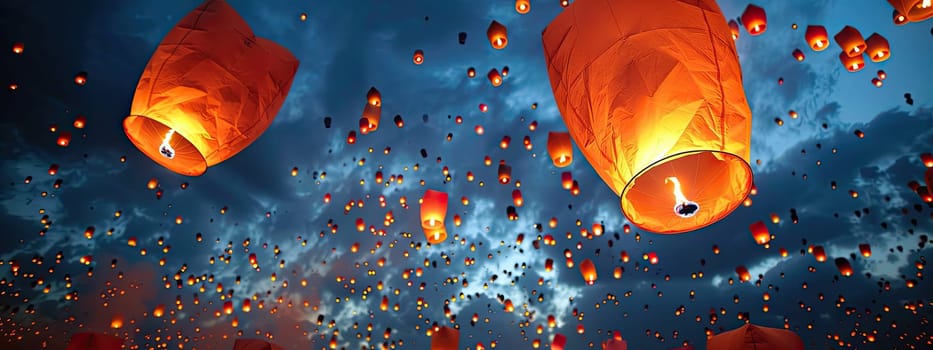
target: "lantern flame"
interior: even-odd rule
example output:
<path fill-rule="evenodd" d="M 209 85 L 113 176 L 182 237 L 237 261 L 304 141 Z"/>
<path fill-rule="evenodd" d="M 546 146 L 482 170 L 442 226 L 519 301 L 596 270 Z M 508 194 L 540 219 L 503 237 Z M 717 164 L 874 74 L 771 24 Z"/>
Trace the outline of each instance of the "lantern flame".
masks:
<path fill-rule="evenodd" d="M 921 5 L 921 8 L 929 8 L 931 5 L 931 0 L 924 0 Z"/>
<path fill-rule="evenodd" d="M 665 184 L 669 183 L 673 183 L 673 193 L 675 200 L 674 212 L 679 216 L 683 218 L 688 218 L 694 216 L 697 212 L 699 208 L 698 203 L 688 200 L 684 195 L 681 188 L 681 185 L 677 177 L 667 177 L 665 180 Z"/>
<path fill-rule="evenodd" d="M 816 41 L 815 42 L 816 46 L 820 48 L 824 47 L 824 44 L 822 40 L 818 40 Z"/>
<path fill-rule="evenodd" d="M 169 159 L 173 159 L 175 155 L 175 151 L 170 144 L 171 139 L 176 130 L 170 129 L 166 134 L 160 146 L 160 154 Z"/>

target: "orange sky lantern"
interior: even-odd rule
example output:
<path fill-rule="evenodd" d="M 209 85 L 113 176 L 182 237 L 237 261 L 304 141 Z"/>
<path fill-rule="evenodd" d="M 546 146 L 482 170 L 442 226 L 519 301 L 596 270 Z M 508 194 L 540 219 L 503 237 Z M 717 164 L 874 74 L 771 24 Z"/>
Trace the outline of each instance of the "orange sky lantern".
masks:
<path fill-rule="evenodd" d="M 502 77 L 498 71 L 497 69 L 493 68 L 488 72 L 487 77 L 488 79 L 492 85 L 492 86 L 497 87 L 501 85 L 502 83 Z"/>
<path fill-rule="evenodd" d="M 531 7 L 530 0 L 516 0 L 515 3 L 515 9 L 517 13 L 522 14 L 526 14 L 530 11 Z"/>
<path fill-rule="evenodd" d="M 67 147 L 70 143 L 71 139 L 71 132 L 67 131 L 64 131 L 60 132 L 57 139 L 56 144 L 63 147 Z"/>
<path fill-rule="evenodd" d="M 12 52 L 15 54 L 22 54 L 24 51 L 24 43 L 20 42 L 17 42 L 13 44 L 12 48 Z"/>
<path fill-rule="evenodd" d="M 760 245 L 767 244 L 771 240 L 771 236 L 764 222 L 760 221 L 756 221 L 750 225 L 750 230 L 753 237 L 756 243 Z"/>
<path fill-rule="evenodd" d="M 77 115 L 74 120 L 73 122 L 73 126 L 78 129 L 82 129 L 86 126 L 87 120 L 85 116 L 83 115 Z"/>
<path fill-rule="evenodd" d="M 628 349 L 626 340 L 613 338 L 603 341 L 601 345 L 603 350 L 626 350 Z"/>
<path fill-rule="evenodd" d="M 842 65 L 850 72 L 857 72 L 863 69 L 865 65 L 864 56 L 860 54 L 855 56 L 849 56 L 844 53 L 840 53 L 839 57 Z"/>
<path fill-rule="evenodd" d="M 642 2 L 632 1 L 577 1 L 556 17 L 543 32 L 544 50 L 553 92 L 564 121 L 578 147 L 599 175 L 621 199 L 622 210 L 628 220 L 642 229 L 660 233 L 677 233 L 691 231 L 719 221 L 741 204 L 749 192 L 753 177 L 749 165 L 751 114 L 745 97 L 737 54 L 726 21 L 714 0 L 703 0 L 693 5 L 678 1 Z M 622 13 L 642 19 L 634 23 L 614 16 Z"/>
<path fill-rule="evenodd" d="M 871 249 L 870 245 L 866 243 L 863 243 L 858 245 L 859 250 L 861 255 L 866 258 L 870 257 L 871 255 Z"/>
<path fill-rule="evenodd" d="M 899 25 L 897 26 L 903 25 L 909 22 L 905 16 L 896 9 L 895 9 L 892 14 L 892 19 L 895 25 Z"/>
<path fill-rule="evenodd" d="M 753 4 L 749 4 L 741 16 L 741 21 L 751 36 L 759 35 L 765 31 L 767 26 L 767 18 L 765 10 L 762 8 Z"/>
<path fill-rule="evenodd" d="M 503 49 L 508 45 L 507 29 L 504 25 L 494 20 L 493 20 L 487 29 L 487 37 L 492 47 L 499 50 Z"/>
<path fill-rule="evenodd" d="M 423 50 L 419 49 L 414 52 L 412 60 L 414 64 L 419 65 L 421 65 L 424 61 L 424 54 Z"/>
<path fill-rule="evenodd" d="M 887 0 L 894 8 L 896 12 L 903 15 L 905 19 L 905 22 L 920 22 L 933 17 L 933 3 L 929 0 Z"/>
<path fill-rule="evenodd" d="M 588 259 L 581 261 L 579 269 L 582 276 L 584 280 L 587 285 L 593 285 L 597 278 L 597 274 L 595 265 L 592 260 Z"/>
<path fill-rule="evenodd" d="M 453 328 L 444 326 L 435 327 L 435 331 L 431 337 L 431 350 L 459 350 L 459 331 Z"/>
<path fill-rule="evenodd" d="M 867 46 L 866 53 L 872 62 L 882 62 L 890 58 L 890 48 L 888 40 L 879 34 L 878 33 L 874 33 L 865 40 Z"/>
<path fill-rule="evenodd" d="M 570 133 L 566 132 L 549 132 L 548 135 L 547 147 L 548 153 L 555 167 L 561 168 L 569 166 L 572 162 L 573 158 L 572 145 Z"/>
<path fill-rule="evenodd" d="M 364 107 L 360 121 L 360 132 L 363 136 L 377 130 L 378 128 L 381 117 L 381 107 L 378 107 L 371 104 L 367 103 Z"/>
<path fill-rule="evenodd" d="M 799 49 L 795 49 L 792 53 L 792 56 L 798 61 L 803 61 L 805 58 L 805 56 L 803 52 Z"/>
<path fill-rule="evenodd" d="M 739 266 L 735 268 L 735 271 L 737 275 L 741 281 L 746 282 L 750 281 L 751 277 L 751 275 L 747 268 L 744 266 Z"/>
<path fill-rule="evenodd" d="M 851 26 L 846 26 L 834 36 L 834 39 L 838 45 L 842 48 L 844 54 L 849 57 L 853 57 L 860 56 L 866 50 L 867 45 L 860 32 L 855 28 Z"/>
<path fill-rule="evenodd" d="M 508 184 L 511 180 L 511 172 L 512 168 L 508 165 L 503 162 L 499 164 L 498 171 L 498 180 L 500 184 Z"/>
<path fill-rule="evenodd" d="M 924 180 L 927 188 L 929 189 L 933 189 L 933 168 L 926 168 L 926 170 L 924 176 Z"/>
<path fill-rule="evenodd" d="M 805 37 L 806 41 L 812 50 L 817 51 L 822 51 L 829 47 L 829 40 L 827 31 L 824 26 L 818 25 L 811 25 L 806 28 Z"/>
<path fill-rule="evenodd" d="M 138 83 L 129 115 L 123 122 L 124 131 L 132 143 L 149 158 L 170 170 L 183 175 L 196 176 L 203 174 L 209 166 L 215 165 L 235 155 L 257 139 L 271 123 L 285 99 L 299 63 L 287 49 L 271 41 L 254 35 L 250 27 L 228 3 L 218 0 L 207 0 L 177 23 L 155 50 Z M 204 68 L 192 71 L 193 65 Z"/>
<path fill-rule="evenodd" d="M 234 343 L 233 350 L 285 350 L 281 346 L 261 339 L 257 339 L 237 338 Z"/>
<path fill-rule="evenodd" d="M 447 234 L 444 222 L 446 217 L 448 202 L 448 193 L 427 189 L 423 197 L 420 210 L 421 214 L 422 227 L 429 243 L 434 244 L 442 242 L 446 239 Z"/>
<path fill-rule="evenodd" d="M 369 104 L 374 106 L 377 107 L 381 107 L 381 94 L 378 89 L 373 86 L 368 90 L 367 95 L 367 100 Z"/>
<path fill-rule="evenodd" d="M 782 329 L 763 327 L 750 324 L 746 324 L 736 329 L 717 334 L 707 339 L 707 349 L 728 350 L 745 350 L 751 347 L 757 350 L 804 350 L 802 339 L 792 331 Z"/>
<path fill-rule="evenodd" d="M 920 155 L 920 157 L 921 161 L 925 167 L 929 168 L 933 168 L 933 153 L 924 153 Z"/>

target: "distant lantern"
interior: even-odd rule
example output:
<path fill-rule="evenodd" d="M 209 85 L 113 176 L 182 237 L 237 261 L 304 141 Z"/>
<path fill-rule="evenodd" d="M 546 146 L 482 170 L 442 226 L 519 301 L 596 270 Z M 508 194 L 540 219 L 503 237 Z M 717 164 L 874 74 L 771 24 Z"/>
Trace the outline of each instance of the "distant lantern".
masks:
<path fill-rule="evenodd" d="M 553 339 L 551 343 L 551 350 L 564 350 L 567 342 L 567 338 L 562 334 L 560 333 L 556 333 L 553 338 Z M 550 325 L 550 322 L 551 316 L 549 316 L 548 320 Z"/>
<path fill-rule="evenodd" d="M 493 68 L 488 72 L 487 77 L 488 79 L 492 85 L 492 86 L 497 87 L 501 85 L 502 83 L 502 77 L 498 71 L 494 68 Z"/>
<path fill-rule="evenodd" d="M 400 128 L 404 127 L 404 121 L 402 116 L 398 114 L 394 117 L 394 119 L 393 120 L 397 127 Z"/>
<path fill-rule="evenodd" d="M 469 67 L 467 70 L 467 75 L 469 78 L 473 78 L 476 76 L 476 72 L 474 67 Z"/>
<path fill-rule="evenodd" d="M 444 222 L 446 217 L 448 202 L 448 193 L 428 189 L 425 193 L 422 199 L 421 207 L 420 211 L 421 215 L 422 227 L 429 243 L 434 244 L 442 242 L 446 239 L 447 234 Z"/>
<path fill-rule="evenodd" d="M 523 206 L 523 202 L 524 202 L 523 196 L 520 190 L 518 189 L 513 189 L 512 194 L 513 203 L 516 207 L 520 207 Z"/>
<path fill-rule="evenodd" d="M 364 135 L 372 132 L 377 130 L 378 128 L 381 117 L 381 108 L 368 103 L 364 107 L 364 108 L 360 122 L 360 132 Z"/>
<path fill-rule="evenodd" d="M 892 19 L 895 25 L 899 25 L 897 26 L 903 25 L 909 22 L 906 17 L 897 10 L 895 8 L 892 15 Z"/>
<path fill-rule="evenodd" d="M 511 179 L 511 172 L 512 168 L 504 163 L 500 163 L 498 169 L 498 179 L 499 183 L 504 184 L 508 184 Z"/>
<path fill-rule="evenodd" d="M 874 33 L 865 40 L 867 46 L 866 53 L 872 62 L 882 62 L 887 60 L 890 56 L 890 47 L 887 39 L 877 33 Z"/>
<path fill-rule="evenodd" d="M 555 167 L 561 168 L 569 166 L 572 162 L 573 158 L 572 145 L 570 133 L 566 132 L 548 132 L 547 150 Z"/>
<path fill-rule="evenodd" d="M 877 77 L 882 80 L 886 79 L 887 77 L 886 72 L 883 70 L 878 70 L 876 73 Z"/>
<path fill-rule="evenodd" d="M 431 337 L 431 350 L 459 350 L 459 331 L 453 328 L 444 326 L 439 326 L 435 331 Z"/>
<path fill-rule="evenodd" d="M 764 222 L 760 221 L 756 221 L 750 225 L 750 230 L 753 237 L 756 243 L 760 245 L 767 244 L 771 240 L 771 236 Z"/>
<path fill-rule="evenodd" d="M 543 46 L 553 93 L 562 116 L 577 146 L 607 185 L 619 196 L 622 210 L 628 220 L 643 230 L 670 234 L 696 230 L 723 219 L 743 202 L 751 188 L 752 174 L 749 164 L 751 115 L 742 84 L 742 75 L 734 43 L 725 19 L 714 0 L 648 2 L 629 0 L 625 1 L 578 1 L 557 16 L 543 32 Z M 635 22 L 623 19 L 628 18 L 640 18 Z M 585 40 L 571 40 L 567 38 L 589 38 Z"/>
<path fill-rule="evenodd" d="M 729 28 L 732 35 L 732 40 L 737 40 L 740 36 L 740 32 L 738 24 L 735 20 L 730 20 L 728 23 Z"/>
<path fill-rule="evenodd" d="M 580 264 L 580 272 L 584 280 L 587 285 L 593 285 L 597 279 L 597 275 L 595 265 L 592 260 L 587 258 L 583 260 Z"/>
<path fill-rule="evenodd" d="M 572 173 L 568 171 L 561 173 L 561 187 L 566 190 L 570 190 L 572 186 L 573 182 L 573 180 Z"/>
<path fill-rule="evenodd" d="M 866 49 L 867 45 L 860 32 L 855 28 L 851 26 L 846 26 L 835 35 L 834 39 L 838 45 L 842 48 L 844 54 L 849 57 L 856 57 L 861 55 Z"/>
<path fill-rule="evenodd" d="M 465 44 L 467 37 L 467 33 L 465 32 L 459 32 L 458 35 L 458 41 L 460 45 L 465 45 Z"/>
<path fill-rule="evenodd" d="M 804 61 L 805 57 L 804 53 L 799 49 L 795 49 L 792 53 L 792 56 L 798 61 Z"/>
<path fill-rule="evenodd" d="M 920 22 L 933 17 L 933 3 L 929 0 L 887 0 L 893 6 L 896 11 L 905 17 L 905 21 L 912 22 Z"/>
<path fill-rule="evenodd" d="M 515 3 L 515 9 L 517 13 L 522 14 L 526 14 L 530 11 L 531 7 L 530 0 L 516 0 Z"/>
<path fill-rule="evenodd" d="M 250 27 L 226 1 L 205 1 L 176 24 L 164 38 L 151 57 L 138 83 L 129 115 L 123 122 L 124 131 L 132 143 L 142 152 L 157 163 L 179 174 L 194 176 L 202 175 L 209 166 L 218 164 L 240 152 L 259 137 L 272 122 L 286 98 L 299 62 L 287 49 L 271 41 L 254 35 Z"/>
<path fill-rule="evenodd" d="M 848 56 L 844 53 L 840 53 L 840 61 L 845 68 L 850 72 L 857 72 L 863 69 L 865 65 L 863 55 L 860 54 L 853 57 Z"/>
<path fill-rule="evenodd" d="M 558 0 L 559 3 L 561 7 L 565 8 L 569 6 L 570 0 Z"/>
<path fill-rule="evenodd" d="M 60 132 L 56 142 L 59 146 L 63 147 L 67 147 L 70 143 L 71 139 L 71 132 L 67 131 L 64 131 Z"/>
<path fill-rule="evenodd" d="M 806 41 L 812 50 L 817 51 L 822 51 L 829 47 L 829 40 L 827 31 L 824 26 L 818 25 L 809 25 L 806 30 L 805 37 Z"/>
<path fill-rule="evenodd" d="M 114 336 L 101 333 L 81 332 L 72 335 L 68 344 L 65 350 L 120 350 L 124 345 L 123 339 Z"/>
<path fill-rule="evenodd" d="M 494 49 L 503 49 L 508 45 L 507 31 L 506 27 L 497 21 L 493 20 L 490 24 L 487 30 L 487 36 L 489 41 L 491 45 Z"/>
<path fill-rule="evenodd" d="M 765 31 L 767 26 L 767 20 L 766 13 L 764 9 L 753 4 L 749 4 L 741 16 L 741 21 L 750 35 L 754 36 L 759 35 Z"/>
<path fill-rule="evenodd" d="M 82 71 L 82 72 L 77 73 L 74 78 L 74 80 L 75 84 L 83 86 L 87 83 L 87 73 Z"/>
<path fill-rule="evenodd" d="M 741 327 L 715 335 L 707 339 L 707 349 L 730 350 L 743 350 L 751 348 L 758 350 L 803 350 L 804 348 L 802 340 L 798 335 L 791 331 L 783 329 L 763 327 L 750 324 L 746 324 Z"/>
<path fill-rule="evenodd" d="M 423 63 L 424 61 L 424 55 L 423 50 L 419 49 L 414 52 L 412 60 L 414 64 L 419 65 Z"/>
<path fill-rule="evenodd" d="M 368 90 L 367 95 L 367 100 L 370 105 L 377 107 L 381 107 L 381 94 L 378 89 L 373 86 Z"/>
<path fill-rule="evenodd" d="M 73 122 L 73 126 L 78 129 L 82 129 L 85 128 L 87 122 L 86 117 L 82 115 L 77 115 Z"/>
<path fill-rule="evenodd" d="M 871 256 L 871 249 L 870 245 L 866 243 L 863 243 L 858 245 L 859 250 L 861 255 L 865 258 L 867 258 Z"/>
<path fill-rule="evenodd" d="M 853 274 L 853 270 L 851 265 L 847 259 L 842 257 L 834 259 L 834 262 L 841 275 L 845 277 L 849 277 Z"/>
<path fill-rule="evenodd" d="M 24 44 L 21 42 L 17 42 L 13 44 L 12 49 L 13 53 L 18 54 L 22 54 L 24 51 Z"/>
<path fill-rule="evenodd" d="M 826 255 L 825 251 L 823 247 L 818 245 L 816 246 L 812 246 L 810 249 L 812 255 L 813 255 L 817 262 L 821 262 L 821 263 L 826 261 Z"/>
<path fill-rule="evenodd" d="M 115 329 L 119 329 L 123 327 L 124 323 L 124 317 L 122 314 L 116 313 L 118 314 L 113 315 L 112 320 L 111 318 L 110 328 Z M 89 259 L 85 259 L 85 261 L 89 262 L 91 260 Z"/>

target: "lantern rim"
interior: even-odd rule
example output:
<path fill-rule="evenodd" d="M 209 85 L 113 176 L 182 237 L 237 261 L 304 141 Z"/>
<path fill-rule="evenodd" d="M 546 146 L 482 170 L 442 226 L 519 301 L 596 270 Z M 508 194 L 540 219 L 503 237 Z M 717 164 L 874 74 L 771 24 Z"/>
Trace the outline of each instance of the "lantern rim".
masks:
<path fill-rule="evenodd" d="M 173 128 L 155 119 L 142 115 L 129 115 L 124 119 L 123 126 L 125 134 L 138 150 L 160 165 L 178 174 L 189 176 L 199 176 L 205 173 L 208 166 L 207 161 L 201 152 L 184 136 L 180 130 L 175 130 L 173 138 L 173 147 L 176 151 L 176 156 L 171 159 L 165 157 L 158 151 L 166 133 Z"/>
<path fill-rule="evenodd" d="M 696 230 L 713 224 L 725 218 L 741 205 L 751 190 L 753 175 L 749 164 L 745 158 L 730 152 L 715 150 L 692 150 L 672 154 L 652 163 L 634 175 L 626 184 L 620 194 L 620 207 L 626 219 L 640 229 L 659 234 L 678 234 Z M 687 178 L 688 186 L 686 192 L 697 193 L 692 187 L 702 187 L 706 197 L 686 196 L 690 201 L 697 202 L 705 214 L 692 216 L 687 218 L 676 217 L 671 209 L 674 204 L 669 186 L 645 181 L 667 178 L 662 174 L 672 167 L 681 170 L 692 167 L 682 165 L 687 162 L 694 163 L 692 178 Z M 702 172 L 719 174 L 718 181 L 704 179 L 697 174 Z M 640 203 L 650 198 L 665 201 L 660 206 L 653 203 Z M 646 206 L 658 208 L 647 213 Z M 659 218 L 661 212 L 669 218 Z M 657 196 L 643 195 L 657 192 Z M 733 180 L 740 180 L 737 185 Z M 708 167 L 700 167 L 702 163 Z"/>

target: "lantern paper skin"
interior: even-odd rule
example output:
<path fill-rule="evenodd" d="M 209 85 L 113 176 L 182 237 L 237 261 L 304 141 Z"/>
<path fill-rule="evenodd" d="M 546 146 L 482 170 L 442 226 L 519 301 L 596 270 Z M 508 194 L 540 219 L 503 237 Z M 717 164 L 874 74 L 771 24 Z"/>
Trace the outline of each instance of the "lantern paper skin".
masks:
<path fill-rule="evenodd" d="M 771 238 L 768 230 L 766 225 L 762 221 L 758 221 L 751 224 L 749 228 L 753 237 L 757 244 L 761 245 L 769 242 Z"/>
<path fill-rule="evenodd" d="M 811 25 L 806 28 L 805 38 L 809 46 L 815 51 L 822 51 L 829 47 L 829 42 L 827 30 L 823 26 L 815 25 Z"/>
<path fill-rule="evenodd" d="M 431 337 L 431 350 L 458 350 L 459 342 L 459 330 L 445 326 L 441 326 Z"/>
<path fill-rule="evenodd" d="M 255 36 L 249 26 L 229 4 L 222 0 L 208 0 L 183 18 L 163 39 L 151 57 L 138 83 L 129 115 L 123 122 L 124 130 L 131 142 L 141 151 L 159 164 L 179 174 L 194 176 L 202 175 L 208 167 L 222 162 L 245 148 L 259 137 L 271 123 L 286 97 L 299 64 L 296 58 L 285 48 L 269 40 Z M 170 130 L 175 130 L 169 143 L 174 150 L 172 159 L 161 153 L 163 141 Z"/>
<path fill-rule="evenodd" d="M 863 55 L 858 55 L 850 57 L 843 52 L 839 56 L 841 64 L 850 72 L 857 72 L 863 69 L 865 65 Z"/>
<path fill-rule="evenodd" d="M 835 35 L 834 39 L 848 57 L 854 57 L 859 56 L 866 50 L 867 45 L 860 32 L 855 28 L 850 26 L 846 26 Z"/>
<path fill-rule="evenodd" d="M 803 342 L 800 337 L 792 331 L 781 329 L 756 326 L 756 325 L 747 324 L 739 328 L 715 335 L 707 340 L 707 350 L 804 350 Z"/>
<path fill-rule="evenodd" d="M 447 235 L 445 225 L 445 221 L 448 203 L 448 193 L 428 189 L 425 193 L 422 199 L 421 208 L 421 213 L 422 227 L 429 243 L 434 244 L 442 242 L 446 239 Z"/>
<path fill-rule="evenodd" d="M 614 339 L 610 339 L 602 342 L 602 350 L 627 350 L 627 342 L 623 340 Z"/>
<path fill-rule="evenodd" d="M 551 348 L 553 350 L 564 350 L 565 347 L 567 342 L 567 338 L 562 334 L 559 333 L 555 334 L 552 341 Z"/>
<path fill-rule="evenodd" d="M 766 12 L 760 7 L 750 3 L 746 8 L 741 17 L 742 22 L 749 34 L 753 36 L 760 35 L 766 30 L 767 22 Z"/>
<path fill-rule="evenodd" d="M 566 132 L 549 132 L 548 135 L 547 148 L 549 156 L 550 156 L 555 167 L 561 168 L 569 166 L 572 162 L 573 158 L 572 153 L 572 144 L 570 134 Z"/>
<path fill-rule="evenodd" d="M 874 33 L 866 39 L 866 53 L 872 62 L 883 62 L 890 58 L 890 48 L 887 39 L 876 33 Z"/>
<path fill-rule="evenodd" d="M 284 350 L 284 348 L 272 343 L 263 340 L 257 339 L 236 339 L 234 343 L 234 350 Z"/>
<path fill-rule="evenodd" d="M 492 47 L 500 50 L 505 48 L 508 44 L 507 29 L 504 25 L 494 20 L 493 20 L 487 29 L 487 37 Z"/>
<path fill-rule="evenodd" d="M 67 346 L 66 350 L 121 350 L 124 344 L 123 340 L 117 337 L 100 333 L 84 332 L 73 334 Z"/>
<path fill-rule="evenodd" d="M 515 7 L 516 12 L 520 14 L 527 14 L 530 10 L 531 9 L 530 0 L 516 0 Z"/>
<path fill-rule="evenodd" d="M 905 21 L 914 22 L 920 22 L 933 17 L 933 5 L 926 7 L 922 7 L 924 0 L 887 0 L 893 6 L 896 11 L 905 17 Z"/>
<path fill-rule="evenodd" d="M 674 0 L 655 1 L 619 0 L 578 0 L 559 15 L 543 32 L 543 43 L 552 89 L 561 114 L 577 146 L 604 181 L 621 199 L 622 210 L 628 220 L 642 229 L 659 233 L 677 233 L 691 231 L 719 221 L 740 205 L 750 191 L 753 177 L 748 163 L 751 125 L 751 114 L 745 96 L 735 46 L 725 19 L 714 0 L 704 0 L 691 4 Z M 667 177 L 677 177 L 686 198 L 700 205 L 694 215 L 686 219 L 675 212 L 675 198 Z"/>

